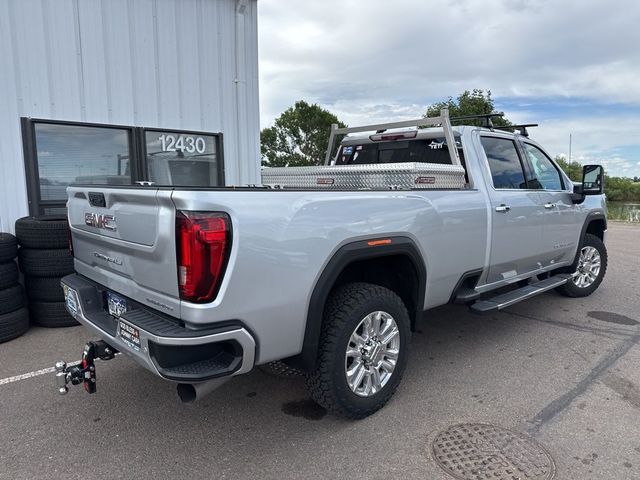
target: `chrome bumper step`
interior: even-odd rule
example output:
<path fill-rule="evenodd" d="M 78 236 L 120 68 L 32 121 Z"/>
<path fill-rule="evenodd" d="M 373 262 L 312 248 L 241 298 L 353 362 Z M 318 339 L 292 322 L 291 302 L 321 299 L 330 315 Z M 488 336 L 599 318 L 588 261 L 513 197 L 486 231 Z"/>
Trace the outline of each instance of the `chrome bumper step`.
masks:
<path fill-rule="evenodd" d="M 564 284 L 571 279 L 571 274 L 559 274 L 543 280 L 496 296 L 488 299 L 477 301 L 470 306 L 470 310 L 475 313 L 482 314 L 491 313 L 497 311 L 555 288 Z"/>

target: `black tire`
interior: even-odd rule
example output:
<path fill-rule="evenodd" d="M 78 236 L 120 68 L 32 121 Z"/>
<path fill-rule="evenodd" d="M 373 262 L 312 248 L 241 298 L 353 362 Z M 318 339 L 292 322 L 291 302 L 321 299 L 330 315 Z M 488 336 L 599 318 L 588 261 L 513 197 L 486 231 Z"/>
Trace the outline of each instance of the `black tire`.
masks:
<path fill-rule="evenodd" d="M 399 296 L 390 290 L 380 286 L 364 283 L 352 283 L 338 287 L 330 296 L 325 306 L 316 369 L 307 375 L 306 381 L 308 390 L 312 398 L 323 407 L 334 414 L 353 419 L 361 419 L 374 413 L 385 405 L 395 392 L 401 380 L 407 363 L 410 337 L 410 320 L 405 306 Z M 366 316 L 376 311 L 388 312 L 396 322 L 400 337 L 400 346 L 396 365 L 388 381 L 378 392 L 366 397 L 356 395 L 348 385 L 345 370 L 345 354 L 352 334 Z"/>
<path fill-rule="evenodd" d="M 12 312 L 0 315 L 0 343 L 11 340 L 24 334 L 29 328 L 29 314 L 26 308 L 23 308 Z"/>
<path fill-rule="evenodd" d="M 19 248 L 19 261 L 21 270 L 24 274 L 29 276 L 46 278 L 61 277 L 74 272 L 73 259 L 71 252 L 67 249 L 43 250 Z"/>
<path fill-rule="evenodd" d="M 25 286 L 28 298 L 31 300 L 46 302 L 61 302 L 65 300 L 63 290 L 60 283 L 60 277 L 44 278 L 25 276 Z"/>
<path fill-rule="evenodd" d="M 0 263 L 7 262 L 13 260 L 17 255 L 17 242 L 16 238 L 12 235 L 8 233 L 0 233 Z"/>
<path fill-rule="evenodd" d="M 0 289 L 5 289 L 15 285 L 18 283 L 19 274 L 17 265 L 14 260 L 6 263 L 0 263 Z"/>
<path fill-rule="evenodd" d="M 59 249 L 68 248 L 69 236 L 69 229 L 66 217 L 58 216 L 43 216 L 41 217 L 24 217 L 17 220 L 15 226 L 16 236 L 21 247 L 36 249 Z"/>
<path fill-rule="evenodd" d="M 578 269 L 580 254 L 583 248 L 587 247 L 591 247 L 595 248 L 600 256 L 600 268 L 595 281 L 586 287 L 579 287 L 573 280 L 569 280 L 566 284 L 556 288 L 557 292 L 564 296 L 571 297 L 584 297 L 592 294 L 600 285 L 605 275 L 608 263 L 608 257 L 606 247 L 600 238 L 591 234 L 586 234 L 578 250 L 574 264 L 569 270 L 569 273 L 574 273 Z"/>
<path fill-rule="evenodd" d="M 25 297 L 23 287 L 20 285 L 13 285 L 15 286 L 0 290 L 0 315 L 3 314 L 12 312 L 22 308 L 25 304 Z"/>
<path fill-rule="evenodd" d="M 80 324 L 66 311 L 65 302 L 39 302 L 35 301 L 29 303 L 29 307 L 32 323 L 40 326 L 52 328 L 75 326 Z"/>

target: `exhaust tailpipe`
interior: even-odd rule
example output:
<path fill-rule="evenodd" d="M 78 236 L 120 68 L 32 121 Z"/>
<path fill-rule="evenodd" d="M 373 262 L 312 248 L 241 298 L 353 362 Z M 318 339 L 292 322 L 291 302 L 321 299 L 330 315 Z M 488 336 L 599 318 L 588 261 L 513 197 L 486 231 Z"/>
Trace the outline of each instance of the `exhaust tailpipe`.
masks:
<path fill-rule="evenodd" d="M 191 384 L 185 384 L 181 383 L 177 385 L 177 392 L 180 399 L 183 403 L 192 403 L 206 396 L 230 379 L 230 377 L 222 377 L 203 382 Z"/>

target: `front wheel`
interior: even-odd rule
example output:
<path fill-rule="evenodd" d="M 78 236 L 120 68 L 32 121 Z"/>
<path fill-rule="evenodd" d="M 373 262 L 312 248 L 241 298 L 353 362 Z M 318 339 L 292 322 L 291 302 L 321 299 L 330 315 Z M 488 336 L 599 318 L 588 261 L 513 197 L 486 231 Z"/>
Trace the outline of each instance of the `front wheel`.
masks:
<path fill-rule="evenodd" d="M 404 304 L 397 294 L 387 288 L 365 283 L 351 283 L 339 287 L 330 296 L 325 307 L 316 369 L 307 376 L 307 386 L 310 394 L 315 401 L 332 413 L 349 418 L 358 419 L 371 415 L 385 405 L 398 387 L 407 364 L 410 335 L 410 320 Z"/>
<path fill-rule="evenodd" d="M 570 297 L 584 297 L 589 295 L 597 289 L 602 281 L 606 272 L 608 259 L 606 247 L 600 238 L 591 234 L 586 234 L 578 252 L 578 256 L 574 265 L 575 270 L 572 272 L 572 278 L 565 284 L 556 289 L 560 294 Z"/>

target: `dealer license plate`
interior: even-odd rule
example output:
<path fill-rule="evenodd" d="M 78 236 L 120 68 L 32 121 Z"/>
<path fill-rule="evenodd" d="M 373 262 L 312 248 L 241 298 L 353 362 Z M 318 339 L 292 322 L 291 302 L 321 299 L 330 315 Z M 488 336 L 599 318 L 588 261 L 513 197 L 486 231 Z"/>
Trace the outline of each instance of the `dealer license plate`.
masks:
<path fill-rule="evenodd" d="M 133 326 L 122 320 L 118 320 L 118 335 L 124 343 L 128 345 L 132 349 L 136 351 L 140 351 L 141 343 L 139 330 Z"/>
<path fill-rule="evenodd" d="M 67 309 L 72 316 L 76 317 L 78 310 L 78 299 L 77 294 L 74 290 L 70 288 L 63 284 L 63 290 L 65 298 L 65 301 Z"/>
<path fill-rule="evenodd" d="M 111 292 L 107 292 L 107 306 L 109 314 L 117 318 L 127 311 L 127 303 L 125 299 Z"/>

